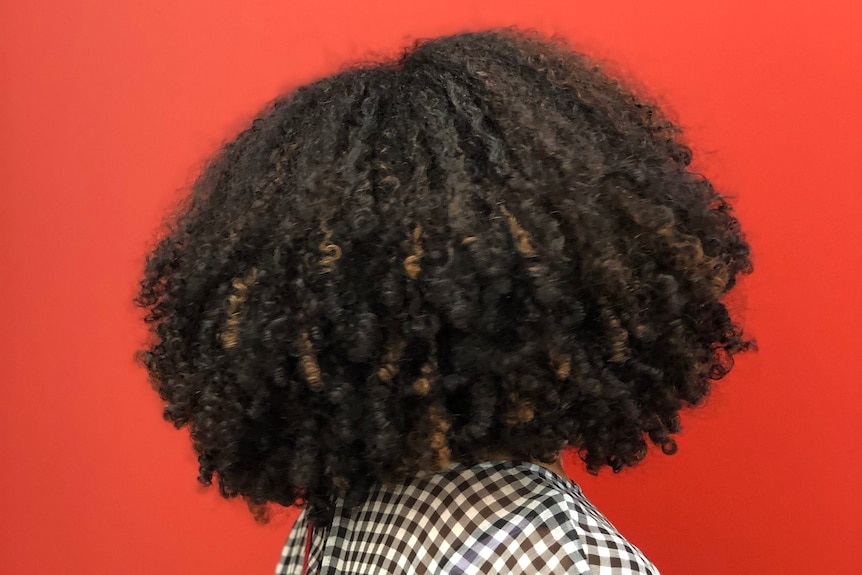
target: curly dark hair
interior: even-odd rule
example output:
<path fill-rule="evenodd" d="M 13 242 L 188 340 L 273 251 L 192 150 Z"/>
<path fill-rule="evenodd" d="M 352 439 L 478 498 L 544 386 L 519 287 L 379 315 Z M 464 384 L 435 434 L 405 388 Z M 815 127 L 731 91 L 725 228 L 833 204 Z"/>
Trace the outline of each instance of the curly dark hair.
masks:
<path fill-rule="evenodd" d="M 706 179 L 688 168 L 693 157 L 679 130 L 656 106 L 614 80 L 563 41 L 512 28 L 454 35 L 417 43 L 392 60 L 353 67 L 280 96 L 214 158 L 171 215 L 148 257 L 135 304 L 145 310 L 152 337 L 137 356 L 166 405 L 164 416 L 178 427 L 188 425 L 205 485 L 215 476 L 224 497 L 243 496 L 262 521 L 268 504 L 306 505 L 313 525 L 328 525 L 338 496 L 350 507 L 361 503 L 374 483 L 397 481 L 456 462 L 472 464 L 500 451 L 522 460 L 552 462 L 563 449 L 576 449 L 591 474 L 606 465 L 617 471 L 644 459 L 649 441 L 674 454 L 681 408 L 701 404 L 715 381 L 729 372 L 734 354 L 752 348 L 722 300 L 741 274 L 751 273 L 749 248 L 728 202 Z"/>

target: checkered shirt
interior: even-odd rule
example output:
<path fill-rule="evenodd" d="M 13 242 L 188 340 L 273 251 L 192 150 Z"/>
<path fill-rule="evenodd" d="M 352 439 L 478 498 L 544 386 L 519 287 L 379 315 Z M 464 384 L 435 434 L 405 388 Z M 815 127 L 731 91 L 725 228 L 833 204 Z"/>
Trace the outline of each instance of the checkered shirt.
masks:
<path fill-rule="evenodd" d="M 402 485 L 381 485 L 372 490 L 366 502 L 347 514 L 338 501 L 332 526 L 314 530 L 309 559 L 308 575 L 449 575 L 526 574 L 659 575 L 657 568 L 636 547 L 627 541 L 584 495 L 578 485 L 537 464 L 520 461 L 497 461 L 467 467 L 458 463 L 439 473 L 417 477 Z M 307 521 L 303 510 L 289 535 L 275 575 L 301 575 L 307 535 Z"/>

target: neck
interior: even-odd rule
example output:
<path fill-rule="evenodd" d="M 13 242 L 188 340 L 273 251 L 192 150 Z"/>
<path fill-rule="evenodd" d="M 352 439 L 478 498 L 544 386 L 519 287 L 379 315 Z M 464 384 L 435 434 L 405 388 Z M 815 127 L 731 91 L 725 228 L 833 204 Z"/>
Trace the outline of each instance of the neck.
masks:
<path fill-rule="evenodd" d="M 539 465 L 568 480 L 571 479 L 562 466 L 562 452 L 560 452 L 552 463 L 548 463 L 536 460 L 533 460 L 532 463 Z M 488 454 L 488 460 L 495 461 L 515 460 L 509 453 L 501 451 L 495 451 Z"/>

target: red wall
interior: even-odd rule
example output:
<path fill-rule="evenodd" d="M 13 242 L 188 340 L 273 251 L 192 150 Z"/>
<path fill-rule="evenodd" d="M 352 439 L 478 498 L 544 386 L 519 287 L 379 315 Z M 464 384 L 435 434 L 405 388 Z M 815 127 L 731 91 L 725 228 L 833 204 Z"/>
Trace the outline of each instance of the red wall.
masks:
<path fill-rule="evenodd" d="M 763 351 L 739 360 L 736 371 L 718 386 L 707 408 L 687 416 L 678 456 L 649 458 L 638 470 L 593 479 L 571 470 L 618 528 L 649 555 L 665 574 L 858 573 L 862 557 L 860 482 L 860 286 L 862 118 L 862 11 L 858 2 L 751 0 L 633 2 L 525 1 L 251 1 L 7 0 L 0 3 L 0 298 L 2 309 L 0 336 L 0 571 L 5 574 L 223 574 L 272 572 L 292 514 L 267 527 L 256 526 L 238 502 L 226 502 L 195 484 L 196 465 L 187 436 L 160 420 L 160 405 L 131 356 L 144 335 L 130 302 L 150 231 L 204 158 L 275 94 L 372 51 L 389 51 L 409 38 L 512 23 L 565 34 L 584 49 L 615 61 L 659 97 L 688 128 L 700 169 L 734 197 L 755 249 L 756 271 L 736 298 Z"/>

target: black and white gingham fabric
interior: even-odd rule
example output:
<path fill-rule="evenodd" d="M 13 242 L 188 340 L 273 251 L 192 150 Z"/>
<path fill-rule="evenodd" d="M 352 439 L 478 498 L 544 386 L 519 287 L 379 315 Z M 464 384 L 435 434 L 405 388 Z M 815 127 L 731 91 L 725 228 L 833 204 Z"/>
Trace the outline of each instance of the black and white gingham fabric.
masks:
<path fill-rule="evenodd" d="M 372 490 L 366 502 L 348 516 L 338 504 L 332 526 L 325 530 L 314 529 L 308 571 L 309 575 L 486 575 L 491 574 L 524 575 L 530 574 L 659 575 L 657 568 L 634 546 L 625 540 L 609 521 L 589 502 L 576 484 L 536 464 L 522 461 L 484 462 L 470 467 L 458 464 L 436 474 L 418 477 L 403 485 L 383 485 Z M 301 575 L 306 541 L 307 524 L 303 510 L 289 536 L 275 575 Z"/>

